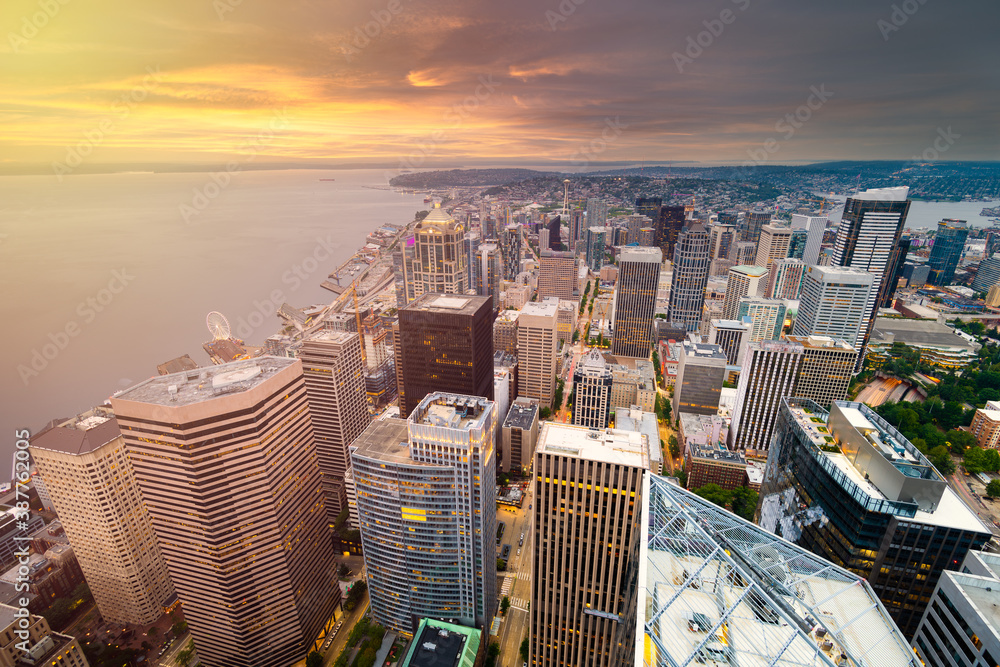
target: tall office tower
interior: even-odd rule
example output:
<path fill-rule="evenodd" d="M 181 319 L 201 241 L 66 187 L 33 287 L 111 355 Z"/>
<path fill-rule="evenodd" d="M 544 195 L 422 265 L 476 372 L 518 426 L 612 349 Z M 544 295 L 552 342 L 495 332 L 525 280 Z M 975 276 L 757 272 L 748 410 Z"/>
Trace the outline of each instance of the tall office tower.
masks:
<path fill-rule="evenodd" d="M 740 300 L 736 319 L 744 322 L 744 318 L 749 318 L 751 322 L 750 342 L 756 342 L 779 339 L 784 323 L 787 308 L 783 300 L 757 297 L 746 297 Z"/>
<path fill-rule="evenodd" d="M 718 345 L 724 351 L 729 365 L 742 366 L 749 343 L 752 326 L 752 320 L 742 321 L 719 319 L 713 319 L 710 323 L 707 344 Z"/>
<path fill-rule="evenodd" d="M 532 555 L 532 592 L 530 604 L 529 665 L 563 667 L 620 667 L 634 664 L 640 543 L 646 538 L 642 528 L 643 481 L 649 466 L 649 448 L 659 446 L 642 433 L 609 428 L 597 433 L 585 427 L 546 422 L 540 430 L 535 458 L 534 507 L 534 548 L 529 551 Z"/>
<path fill-rule="evenodd" d="M 500 250 L 496 244 L 485 244 L 479 247 L 478 254 L 476 258 L 478 283 L 474 285 L 478 296 L 492 296 L 494 309 L 500 305 L 500 290 L 502 275 L 502 259 Z"/>
<path fill-rule="evenodd" d="M 607 203 L 598 199 L 587 199 L 586 210 L 587 214 L 586 223 L 588 227 L 602 227 L 606 225 L 608 212 L 609 208 Z"/>
<path fill-rule="evenodd" d="M 610 408 L 610 397 L 613 380 L 612 372 L 600 351 L 592 350 L 580 360 L 576 367 L 573 377 L 573 389 L 575 401 L 572 407 L 574 424 L 596 429 L 604 429 L 607 425 Z"/>
<path fill-rule="evenodd" d="M 747 212 L 743 220 L 743 226 L 739 229 L 739 233 L 738 237 L 739 241 L 757 244 L 760 236 L 762 227 L 770 223 L 772 216 L 771 211 L 755 210 Z"/>
<path fill-rule="evenodd" d="M 933 667 L 977 667 L 999 663 L 994 657 L 1000 654 L 1000 631 L 996 625 L 997 609 L 1000 604 L 1000 559 L 997 554 L 971 550 L 966 556 L 959 571 L 945 571 L 940 578 L 930 602 L 926 607 L 914 636 L 913 644 L 925 665 Z"/>
<path fill-rule="evenodd" d="M 111 623 L 149 625 L 161 617 L 174 591 L 163 557 L 153 531 L 151 518 L 144 504 L 117 420 L 109 408 L 96 408 L 46 430 L 32 438 L 30 452 L 39 475 L 43 479 L 102 617 Z"/>
<path fill-rule="evenodd" d="M 650 226 L 655 218 L 651 218 L 645 215 L 637 214 L 626 216 L 625 225 L 628 231 L 628 244 L 638 244 L 641 229 Z"/>
<path fill-rule="evenodd" d="M 471 289 L 475 289 L 480 284 L 479 269 L 479 250 L 482 239 L 479 232 L 467 232 L 463 241 L 463 248 L 466 256 L 467 276 L 467 284 Z"/>
<path fill-rule="evenodd" d="M 575 332 L 579 312 L 577 300 L 570 300 L 560 299 L 557 311 L 557 338 L 560 343 L 567 345 L 571 343 Z"/>
<path fill-rule="evenodd" d="M 730 249 L 730 259 L 738 265 L 753 265 L 756 258 L 757 246 L 757 242 L 744 242 L 740 241 L 733 244 Z"/>
<path fill-rule="evenodd" d="M 549 249 L 550 245 L 549 239 L 550 231 L 544 227 L 538 231 L 538 245 L 540 249 L 542 248 Z"/>
<path fill-rule="evenodd" d="M 811 399 L 825 409 L 836 400 L 844 400 L 847 396 L 857 354 L 855 348 L 842 339 L 835 339 L 824 336 L 785 336 L 788 342 L 803 346 L 803 355 L 793 395 L 798 398 Z"/>
<path fill-rule="evenodd" d="M 351 446 L 350 453 L 361 536 L 373 618 L 378 624 L 411 637 L 422 618 L 436 618 L 482 629 L 490 627 L 496 604 L 496 454 L 497 404 L 482 397 L 433 392 L 420 402 L 409 419 L 387 418 L 374 421 Z"/>
<path fill-rule="evenodd" d="M 981 261 L 978 266 L 976 276 L 971 285 L 972 289 L 979 291 L 987 291 L 994 285 L 1000 283 L 1000 255 L 995 255 Z"/>
<path fill-rule="evenodd" d="M 520 312 L 516 310 L 502 310 L 498 315 L 493 325 L 494 350 L 517 356 L 517 320 Z"/>
<path fill-rule="evenodd" d="M 498 239 L 498 227 L 496 218 L 492 215 L 489 215 L 481 219 L 480 227 L 482 240 L 494 240 Z"/>
<path fill-rule="evenodd" d="M 656 245 L 655 240 L 655 228 L 651 227 L 644 227 L 639 229 L 639 234 L 637 240 L 638 245 L 646 247 L 651 247 Z"/>
<path fill-rule="evenodd" d="M 412 236 L 400 241 L 400 246 L 393 254 L 393 265 L 394 279 L 397 303 L 397 308 L 401 308 L 416 298 L 414 278 L 415 246 L 415 238 Z"/>
<path fill-rule="evenodd" d="M 774 260 L 768 275 L 768 281 L 765 296 L 771 298 L 791 300 L 798 300 L 806 266 L 801 259 L 786 258 Z"/>
<path fill-rule="evenodd" d="M 866 580 L 776 536 L 665 479 L 651 474 L 643 503 L 643 539 L 637 625 L 636 666 L 649 667 L 668 665 L 767 665 L 777 667 L 812 665 L 923 667 Z"/>
<path fill-rule="evenodd" d="M 530 302 L 524 305 L 518 317 L 518 354 L 519 372 L 518 396 L 537 400 L 541 406 L 550 406 L 554 398 L 558 340 L 557 319 L 559 300 L 554 298 L 548 298 L 539 302 Z"/>
<path fill-rule="evenodd" d="M 577 242 L 585 238 L 586 220 L 585 215 L 586 211 L 583 209 L 575 209 L 570 212 L 570 218 L 568 244 L 570 251 L 573 251 Z"/>
<path fill-rule="evenodd" d="M 619 274 L 615 290 L 613 318 L 614 322 L 614 335 L 612 345 L 612 353 L 617 356 L 648 358 L 654 342 L 652 329 L 662 260 L 662 254 L 658 248 L 636 247 L 626 247 L 621 250 L 618 260 Z"/>
<path fill-rule="evenodd" d="M 808 242 L 808 234 L 806 230 L 793 229 L 789 242 L 787 257 L 790 258 L 801 259 L 804 255 L 806 246 Z"/>
<path fill-rule="evenodd" d="M 742 265 L 731 268 L 728 273 L 725 296 L 723 303 L 723 319 L 734 320 L 738 313 L 740 300 L 746 297 L 755 297 L 764 296 L 768 280 L 768 270 L 760 266 Z"/>
<path fill-rule="evenodd" d="M 62 667 L 91 667 L 77 639 L 70 635 L 54 632 L 45 617 L 28 613 L 28 607 L 17 607 L 0 603 L 0 665 L 7 667 L 58 665 Z"/>
<path fill-rule="evenodd" d="M 549 243 L 548 247 L 553 250 L 558 251 L 562 249 L 561 226 L 561 216 L 557 215 L 548 220 L 546 224 L 549 232 Z M 539 246 L 543 248 L 546 246 Z"/>
<path fill-rule="evenodd" d="M 804 271 L 799 308 L 791 333 L 798 336 L 820 335 L 844 339 L 860 351 L 860 345 L 863 339 L 864 321 L 875 277 L 863 270 L 835 267 L 810 266 Z"/>
<path fill-rule="evenodd" d="M 394 329 L 397 340 L 395 348 L 400 414 L 408 416 L 425 396 L 436 391 L 443 391 L 493 398 L 493 306 L 491 297 L 438 295 L 428 293 L 398 312 L 398 324 Z"/>
<path fill-rule="evenodd" d="M 201 660 L 206 667 L 285 667 L 302 659 L 332 615 L 340 597 L 301 360 L 280 357 L 262 357 L 148 379 L 110 398 L 145 505 Z"/>
<path fill-rule="evenodd" d="M 807 216 L 793 213 L 790 225 L 793 230 L 804 230 L 806 234 L 806 241 L 801 259 L 805 265 L 817 265 L 824 234 L 828 221 L 827 216 Z"/>
<path fill-rule="evenodd" d="M 577 277 L 577 261 L 575 253 L 555 251 L 547 249 L 542 249 L 539 254 L 538 281 L 537 294 L 540 299 L 551 296 L 569 300 L 579 300 Z"/>
<path fill-rule="evenodd" d="M 672 405 L 672 415 L 678 415 L 683 412 L 695 414 L 712 415 L 718 412 L 721 390 L 726 377 L 727 355 L 719 345 L 700 344 L 684 341 L 680 349 Z"/>
<path fill-rule="evenodd" d="M 604 264 L 606 241 L 607 235 L 611 232 L 609 227 L 595 227 L 587 228 L 586 241 L 586 250 L 585 261 L 590 271 L 594 273 L 599 273 L 602 265 Z"/>
<path fill-rule="evenodd" d="M 516 280 L 517 275 L 520 271 L 521 253 L 522 242 L 520 226 L 514 224 L 506 226 L 500 235 L 500 243 L 503 271 L 503 279 L 510 281 Z"/>
<path fill-rule="evenodd" d="M 765 454 L 769 447 L 777 413 L 783 399 L 792 395 L 802 361 L 804 349 L 801 344 L 775 341 L 766 341 L 757 343 L 750 343 L 739 378 L 736 401 L 729 431 L 729 449 L 745 452 L 748 457 L 759 457 Z"/>
<path fill-rule="evenodd" d="M 950 219 L 943 219 L 938 225 L 928 262 L 930 269 L 937 272 L 935 285 L 944 286 L 953 282 L 955 272 L 964 250 L 966 240 L 970 231 L 966 221 Z"/>
<path fill-rule="evenodd" d="M 828 413 L 811 400 L 788 398 L 781 406 L 770 449 L 756 517 L 759 526 L 825 557 L 837 565 L 867 579 L 905 636 L 912 637 L 943 571 L 957 570 L 970 549 L 978 549 L 993 537 L 989 529 L 944 480 L 925 456 L 894 428 L 864 404 L 836 401 Z"/>
<path fill-rule="evenodd" d="M 769 269 L 774 260 L 789 257 L 789 246 L 794 232 L 790 228 L 771 224 L 767 224 L 762 227 L 760 231 L 759 241 L 756 252 L 754 265 Z"/>
<path fill-rule="evenodd" d="M 502 470 L 509 472 L 514 471 L 520 474 L 527 474 L 532 462 L 539 430 L 538 405 L 530 399 L 519 398 L 514 400 L 502 426 L 501 449 L 500 457 Z"/>
<path fill-rule="evenodd" d="M 657 230 L 657 238 L 656 243 L 660 248 L 665 258 L 670 258 L 674 257 L 676 245 L 680 234 L 685 227 L 685 206 L 662 206 L 656 226 Z"/>
<path fill-rule="evenodd" d="M 654 224 L 659 220 L 662 203 L 662 197 L 652 197 L 646 198 L 640 197 L 635 200 L 634 210 L 636 214 L 648 217 Z"/>
<path fill-rule="evenodd" d="M 699 223 L 693 223 L 684 227 L 678 235 L 673 256 L 673 273 L 668 307 L 670 320 L 675 324 L 682 325 L 689 331 L 696 331 L 700 325 L 710 262 L 710 237 L 704 226 Z"/>
<path fill-rule="evenodd" d="M 899 286 L 899 282 L 902 276 L 904 267 L 911 244 L 911 237 L 907 235 L 902 235 L 890 258 L 889 268 L 886 279 L 886 289 L 882 290 L 882 301 L 878 304 L 878 308 L 891 308 L 894 302 L 895 293 Z M 927 267 L 928 273 L 932 273 L 929 267 Z"/>
<path fill-rule="evenodd" d="M 892 188 L 873 189 L 855 194 L 847 199 L 837 234 L 832 260 L 834 266 L 857 268 L 873 274 L 873 282 L 863 322 L 861 339 L 855 345 L 860 353 L 854 370 L 859 371 L 863 362 L 879 304 L 885 301 L 885 291 L 890 289 L 888 278 L 893 256 L 896 251 L 909 208 L 908 186 Z"/>
<path fill-rule="evenodd" d="M 303 341 L 299 356 L 301 360 L 312 421 L 319 467 L 322 474 L 322 487 L 325 497 L 328 524 L 332 526 L 340 512 L 347 507 L 344 479 L 348 464 L 348 446 L 367 426 L 371 420 L 366 399 L 366 393 L 360 342 L 356 333 L 323 330 Z"/>
<path fill-rule="evenodd" d="M 466 230 L 464 224 L 457 221 L 436 203 L 434 207 L 425 218 L 416 224 L 414 231 L 414 250 L 411 262 L 404 262 L 404 269 L 413 271 L 405 277 L 407 281 L 413 284 L 414 299 L 425 293 L 465 294 L 469 290 L 467 262 L 464 241 Z"/>
<path fill-rule="evenodd" d="M 732 225 L 717 224 L 711 226 L 710 256 L 713 260 L 721 258 L 728 258 L 736 236 L 736 227 Z"/>

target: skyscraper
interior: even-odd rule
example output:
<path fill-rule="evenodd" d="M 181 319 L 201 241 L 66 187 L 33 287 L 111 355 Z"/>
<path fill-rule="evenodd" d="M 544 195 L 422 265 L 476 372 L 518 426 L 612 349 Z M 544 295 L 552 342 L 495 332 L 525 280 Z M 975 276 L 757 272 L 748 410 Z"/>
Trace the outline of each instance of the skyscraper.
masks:
<path fill-rule="evenodd" d="M 614 297 L 614 333 L 611 352 L 617 356 L 648 358 L 653 345 L 653 325 L 662 259 L 661 251 L 657 248 L 641 247 L 626 247 L 621 250 L 618 262 L 619 274 Z"/>
<path fill-rule="evenodd" d="M 144 625 L 152 623 L 161 617 L 174 591 L 147 509 L 144 504 L 117 420 L 109 408 L 96 408 L 37 434 L 31 441 L 30 453 L 58 514 L 102 617 L 112 623 Z"/>
<path fill-rule="evenodd" d="M 403 264 L 404 269 L 412 272 L 406 276 L 406 281 L 412 284 L 413 299 L 425 293 L 465 294 L 469 288 L 466 250 L 464 245 L 466 229 L 464 224 L 457 221 L 436 203 L 434 208 L 414 227 L 414 247 L 411 261 Z"/>
<path fill-rule="evenodd" d="M 640 543 L 645 539 L 640 510 L 643 500 L 644 477 L 649 465 L 649 447 L 658 445 L 639 432 L 608 429 L 599 432 L 583 427 L 547 422 L 541 426 L 535 458 L 534 503 L 534 548 L 532 552 L 532 591 L 530 604 L 529 665 L 556 667 L 620 667 L 634 663 Z"/>
<path fill-rule="evenodd" d="M 886 275 L 886 289 L 882 289 L 882 298 L 877 307 L 882 308 L 891 308 L 894 302 L 895 293 L 899 286 L 899 282 L 903 275 L 903 271 L 911 243 L 911 237 L 903 234 L 894 249 L 889 262 L 889 268 Z M 929 275 L 932 273 L 929 266 L 924 266 Z"/>
<path fill-rule="evenodd" d="M 847 397 L 857 353 L 854 347 L 842 339 L 835 339 L 824 336 L 786 336 L 786 342 L 802 345 L 803 355 L 793 393 L 794 397 L 812 400 L 825 409 L 834 401 L 843 400 Z"/>
<path fill-rule="evenodd" d="M 892 258 L 899 242 L 909 208 L 908 186 L 892 188 L 873 189 L 855 194 L 847 199 L 836 238 L 832 262 L 834 266 L 857 268 L 873 274 L 872 288 L 863 320 L 862 336 L 855 345 L 860 353 L 855 370 L 861 370 L 878 305 L 885 300 L 885 290 L 895 290 L 895 285 L 890 286 L 888 281 Z"/>
<path fill-rule="evenodd" d="M 758 243 L 761 232 L 763 226 L 770 223 L 772 215 L 769 211 L 759 210 L 755 210 L 747 213 L 744 218 L 742 228 L 740 228 L 738 237 L 739 241 L 752 243 L 756 245 Z"/>
<path fill-rule="evenodd" d="M 979 264 L 976 276 L 972 283 L 971 287 L 977 291 L 987 291 L 994 285 L 1000 283 L 1000 255 L 995 255 L 986 259 L 982 260 Z"/>
<path fill-rule="evenodd" d="M 646 198 L 640 197 L 635 200 L 634 210 L 636 214 L 645 216 L 655 223 L 659 220 L 662 201 L 662 197 L 652 197 Z"/>
<path fill-rule="evenodd" d="M 463 242 L 463 248 L 466 256 L 467 276 L 467 285 L 472 289 L 476 289 L 480 282 L 479 273 L 479 250 L 482 240 L 479 232 L 473 232 L 471 231 L 466 233 Z"/>
<path fill-rule="evenodd" d="M 489 628 L 496 606 L 496 452 L 497 407 L 494 402 L 480 397 L 437 392 L 424 397 L 407 420 L 392 417 L 375 421 L 351 446 L 351 459 L 363 551 L 368 579 L 373 620 L 395 631 L 412 636 L 421 618 L 437 618 L 482 629 Z"/>
<path fill-rule="evenodd" d="M 748 317 L 746 321 L 715 319 L 711 320 L 709 329 L 708 344 L 720 346 L 726 355 L 729 365 L 742 366 L 752 329 L 752 321 Z"/>
<path fill-rule="evenodd" d="M 787 227 L 772 224 L 768 224 L 761 227 L 754 265 L 762 267 L 769 270 L 773 261 L 777 259 L 782 259 L 788 256 L 789 247 L 794 231 Z"/>
<path fill-rule="evenodd" d="M 500 245 L 502 261 L 503 275 L 503 279 L 509 281 L 514 281 L 520 271 L 522 238 L 521 240 L 521 227 L 516 224 L 511 224 L 504 228 L 500 235 Z"/>
<path fill-rule="evenodd" d="M 928 262 L 931 271 L 936 273 L 934 284 L 939 286 L 948 285 L 953 282 L 956 269 L 963 253 L 966 240 L 970 231 L 966 221 L 945 219 L 938 223 L 937 233 L 934 238 L 934 244 L 931 250 Z"/>
<path fill-rule="evenodd" d="M 674 257 L 676 245 L 679 235 L 685 226 L 685 206 L 661 206 L 659 220 L 653 219 L 656 223 L 657 235 L 656 243 L 660 248 L 665 258 L 670 258 Z"/>
<path fill-rule="evenodd" d="M 726 377 L 727 355 L 720 346 L 693 343 L 685 340 L 681 345 L 677 369 L 672 407 L 672 415 L 678 415 L 683 412 L 705 415 L 712 415 L 718 412 L 722 387 Z"/>
<path fill-rule="evenodd" d="M 767 287 L 764 294 L 770 298 L 790 300 L 798 300 L 800 295 L 801 287 L 806 266 L 800 259 L 790 258 L 774 260 L 769 271 Z"/>
<path fill-rule="evenodd" d="M 532 462 L 539 429 L 538 406 L 531 399 L 519 398 L 514 400 L 503 424 L 501 437 L 502 451 L 498 457 L 502 470 L 509 472 L 514 471 L 520 474 L 526 474 Z"/>
<path fill-rule="evenodd" d="M 494 309 L 500 305 L 500 288 L 502 276 L 502 259 L 500 250 L 496 244 L 485 244 L 480 246 L 476 258 L 478 283 L 474 285 L 479 296 L 487 296 L 492 297 Z"/>
<path fill-rule="evenodd" d="M 805 252 L 806 246 L 808 242 L 808 231 L 800 229 L 793 229 L 789 242 L 787 253 L 787 257 L 801 260 Z"/>
<path fill-rule="evenodd" d="M 600 227 L 588 227 L 586 235 L 586 250 L 585 261 L 590 271 L 594 273 L 599 273 L 604 261 L 607 234 L 610 233 L 610 228 L 602 226 Z"/>
<path fill-rule="evenodd" d="M 330 617 L 340 598 L 301 361 L 282 357 L 261 357 L 177 374 L 154 377 L 110 398 L 161 550 L 203 664 L 207 667 L 285 667 L 303 658 Z"/>
<path fill-rule="evenodd" d="M 673 256 L 673 272 L 669 303 L 669 317 L 674 324 L 682 325 L 689 331 L 697 331 L 701 320 L 710 262 L 710 236 L 702 224 L 695 222 L 684 227 L 678 235 Z"/>
<path fill-rule="evenodd" d="M 923 454 L 888 423 L 863 404 L 837 400 L 828 412 L 810 400 L 789 398 L 782 403 L 771 444 L 756 517 L 758 525 L 823 557 L 867 580 L 905 636 L 912 637 L 943 570 L 957 570 L 970 549 L 978 549 L 993 537 L 991 531 L 951 488 Z"/>
<path fill-rule="evenodd" d="M 710 253 L 711 259 L 725 259 L 729 258 L 732 246 L 736 239 L 736 226 L 721 224 L 718 223 L 711 226 L 711 248 Z"/>
<path fill-rule="evenodd" d="M 863 324 L 875 278 L 865 270 L 835 267 L 809 266 L 804 272 L 798 313 L 792 329 L 793 334 L 799 336 L 818 335 L 844 339 L 857 349 L 863 338 Z"/>
<path fill-rule="evenodd" d="M 319 466 L 322 476 L 322 486 L 325 497 L 328 523 L 332 526 L 341 511 L 347 507 L 344 479 L 348 463 L 348 446 L 366 427 L 371 420 L 367 403 L 360 341 L 357 333 L 323 330 L 305 340 L 299 354 L 301 360 L 312 421 Z"/>
<path fill-rule="evenodd" d="M 549 242 L 548 246 L 541 246 L 542 248 L 547 247 L 558 252 L 562 248 L 561 229 L 561 216 L 555 215 L 545 223 L 545 225 L 549 232 Z"/>
<path fill-rule="evenodd" d="M 759 266 L 742 265 L 734 267 L 729 270 L 723 304 L 723 319 L 734 320 L 738 314 L 740 300 L 746 297 L 753 297 L 764 296 L 767 284 L 768 270 Z"/>
<path fill-rule="evenodd" d="M 735 265 L 753 265 L 756 258 L 757 242 L 750 242 L 738 241 L 731 246 L 730 251 L 730 259 L 735 262 Z"/>
<path fill-rule="evenodd" d="M 518 317 L 518 361 L 519 365 L 518 396 L 536 399 L 542 407 L 551 405 L 554 397 L 558 342 L 557 321 L 559 300 L 555 298 L 548 298 L 540 302 L 532 302 L 525 304 Z"/>
<path fill-rule="evenodd" d="M 586 221 L 584 209 L 573 209 L 570 213 L 570 220 L 567 244 L 570 251 L 575 252 L 576 248 L 576 243 L 585 237 Z"/>
<path fill-rule="evenodd" d="M 729 446 L 731 450 L 744 451 L 748 457 L 760 456 L 766 452 L 769 446 L 778 409 L 783 399 L 792 395 L 803 357 L 803 348 L 800 344 L 775 341 L 765 341 L 757 343 L 750 343 L 738 382 L 736 402 L 729 431 Z"/>
<path fill-rule="evenodd" d="M 587 200 L 587 227 L 601 227 L 605 226 L 607 222 L 608 204 L 601 200 L 592 198 Z"/>
<path fill-rule="evenodd" d="M 824 216 L 807 216 L 793 213 L 790 226 L 794 230 L 805 230 L 807 235 L 805 247 L 801 258 L 804 264 L 809 266 L 818 264 L 823 235 L 829 219 Z"/>
<path fill-rule="evenodd" d="M 408 416 L 426 394 L 441 391 L 493 398 L 493 307 L 491 297 L 427 294 L 398 312 L 399 321 L 394 328 L 400 414 Z"/>
<path fill-rule="evenodd" d="M 579 300 L 577 274 L 577 260 L 574 252 L 560 252 L 542 248 L 539 253 L 538 280 L 537 294 L 539 299 L 554 297 L 570 300 Z"/>
<path fill-rule="evenodd" d="M 575 368 L 573 379 L 573 391 L 575 401 L 571 408 L 573 412 L 573 424 L 596 429 L 604 429 L 607 425 L 611 404 L 611 390 L 613 382 L 613 374 L 600 351 L 592 350 L 582 358 Z"/>
<path fill-rule="evenodd" d="M 749 318 L 751 325 L 750 342 L 756 342 L 779 339 L 783 327 L 787 308 L 783 300 L 758 297 L 745 297 L 740 300 L 736 318 L 743 322 L 745 318 Z"/>

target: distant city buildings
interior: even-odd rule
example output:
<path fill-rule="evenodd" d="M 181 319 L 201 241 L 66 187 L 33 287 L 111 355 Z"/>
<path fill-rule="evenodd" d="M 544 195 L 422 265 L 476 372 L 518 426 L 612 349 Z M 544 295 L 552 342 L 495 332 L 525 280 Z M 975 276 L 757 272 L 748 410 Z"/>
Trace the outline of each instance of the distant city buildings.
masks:
<path fill-rule="evenodd" d="M 659 218 L 654 218 L 656 229 L 655 245 L 659 246 L 664 258 L 673 258 L 680 233 L 685 225 L 685 206 L 661 206 Z"/>
<path fill-rule="evenodd" d="M 718 319 L 711 319 L 707 343 L 721 347 L 727 358 L 729 364 L 735 366 L 742 365 L 752 332 L 752 321 L 749 317 L 742 321 Z"/>
<path fill-rule="evenodd" d="M 173 375 L 155 377 L 116 394 L 111 400 L 145 504 L 200 658 L 207 667 L 284 667 L 302 658 L 332 615 L 340 597 L 301 360 L 285 358 L 261 357 Z"/>
<path fill-rule="evenodd" d="M 500 232 L 500 246 L 502 266 L 502 280 L 514 281 L 521 270 L 522 242 L 522 234 L 520 224 L 509 224 Z"/>
<path fill-rule="evenodd" d="M 790 258 L 777 259 L 772 262 L 768 278 L 768 283 L 764 295 L 770 298 L 789 300 L 799 300 L 801 287 L 806 266 L 800 259 Z"/>
<path fill-rule="evenodd" d="M 772 224 L 768 224 L 761 227 L 754 265 L 770 271 L 773 260 L 783 259 L 789 256 L 789 247 L 794 233 L 791 228 Z"/>
<path fill-rule="evenodd" d="M 612 353 L 617 356 L 648 358 L 653 345 L 653 321 L 656 310 L 656 302 L 662 258 L 659 248 L 627 247 L 620 252 L 618 263 L 620 273 L 616 284 L 613 316 L 614 322 L 614 336 L 612 342 Z"/>
<path fill-rule="evenodd" d="M 479 296 L 487 296 L 492 297 L 494 307 L 498 307 L 500 303 L 501 287 L 503 272 L 501 252 L 497 245 L 492 243 L 479 246 L 475 260 L 477 282 L 471 284 Z"/>
<path fill-rule="evenodd" d="M 759 241 L 761 230 L 763 226 L 770 223 L 772 215 L 769 211 L 759 210 L 754 210 L 747 213 L 742 220 L 742 226 L 739 230 L 738 239 L 741 242 L 749 243 L 756 246 Z"/>
<path fill-rule="evenodd" d="M 540 300 L 549 297 L 555 297 L 568 300 L 579 300 L 577 277 L 577 261 L 575 253 L 569 252 L 559 252 L 542 248 L 539 254 L 538 281 L 537 295 Z"/>
<path fill-rule="evenodd" d="M 496 598 L 496 467 L 495 444 L 498 411 L 494 402 L 483 398 L 436 392 L 424 397 L 407 420 L 390 418 L 374 421 L 351 447 L 351 460 L 373 619 L 381 625 L 413 637 L 422 618 L 436 618 L 480 629 L 488 628 L 495 612 Z"/>
<path fill-rule="evenodd" d="M 425 396 L 432 392 L 443 391 L 492 398 L 493 386 L 493 310 L 491 297 L 427 294 L 398 312 L 398 322 L 394 329 L 400 413 L 407 416 Z"/>
<path fill-rule="evenodd" d="M 828 221 L 826 216 L 812 216 L 792 214 L 790 226 L 793 230 L 804 230 L 806 234 L 806 241 L 801 258 L 804 265 L 813 266 L 818 264 L 823 237 Z"/>
<path fill-rule="evenodd" d="M 601 227 L 606 226 L 609 207 L 607 203 L 595 198 L 586 200 L 586 218 L 588 227 Z"/>

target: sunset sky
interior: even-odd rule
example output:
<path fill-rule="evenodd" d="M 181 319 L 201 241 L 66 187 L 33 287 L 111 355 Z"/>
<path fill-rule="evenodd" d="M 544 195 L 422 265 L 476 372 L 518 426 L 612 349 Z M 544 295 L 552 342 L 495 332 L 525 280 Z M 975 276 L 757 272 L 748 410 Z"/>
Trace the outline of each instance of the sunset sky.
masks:
<path fill-rule="evenodd" d="M 89 163 L 223 162 L 247 154 L 247 142 L 256 143 L 257 160 L 408 163 L 414 167 L 449 161 L 493 162 L 668 161 L 741 162 L 772 138 L 769 163 L 839 159 L 908 159 L 934 144 L 939 128 L 957 135 L 942 159 L 996 160 L 1000 154 L 1000 4 L 986 0 L 772 0 L 651 1 L 559 0 L 4 0 L 0 8 L 0 166 L 71 161 L 71 147 L 79 146 Z M 827 95 L 798 127 L 778 122 L 807 103 L 817 89 Z"/>

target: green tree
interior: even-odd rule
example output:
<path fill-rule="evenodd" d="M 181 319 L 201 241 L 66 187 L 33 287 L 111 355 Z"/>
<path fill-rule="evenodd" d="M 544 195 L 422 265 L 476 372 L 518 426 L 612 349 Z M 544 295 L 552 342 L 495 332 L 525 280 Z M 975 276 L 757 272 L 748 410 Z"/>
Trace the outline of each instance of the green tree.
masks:
<path fill-rule="evenodd" d="M 721 488 L 718 484 L 711 483 L 694 490 L 694 493 L 711 502 L 723 508 L 727 508 L 732 498 L 732 492 Z"/>
<path fill-rule="evenodd" d="M 369 645 L 362 651 L 358 655 L 353 664 L 354 667 L 373 667 L 376 659 L 376 652 L 378 647 Z"/>
<path fill-rule="evenodd" d="M 497 560 L 497 571 L 505 571 L 507 566 L 507 561 L 499 558 Z"/>
<path fill-rule="evenodd" d="M 486 663 L 485 663 L 487 667 L 495 667 L 500 651 L 500 645 L 498 641 L 495 640 L 490 642 L 487 650 Z"/>
<path fill-rule="evenodd" d="M 674 471 L 674 475 L 679 481 L 682 488 L 687 488 L 687 474 L 683 469 L 679 469 Z"/>
<path fill-rule="evenodd" d="M 305 667 L 323 667 L 324 662 L 322 654 L 317 651 L 312 651 L 307 655 Z"/>
<path fill-rule="evenodd" d="M 1000 497 L 1000 480 L 995 479 L 990 481 L 987 485 L 986 490 L 987 496 L 993 498 Z"/>
<path fill-rule="evenodd" d="M 148 636 L 153 637 L 157 636 L 159 631 L 157 627 L 155 626 L 154 626 L 149 628 L 147 632 Z"/>
<path fill-rule="evenodd" d="M 194 648 L 193 642 L 189 641 L 185 648 L 178 653 L 176 658 L 178 663 L 182 667 L 187 667 L 193 658 Z"/>
<path fill-rule="evenodd" d="M 972 447 L 965 451 L 963 459 L 963 466 L 970 475 L 974 475 L 983 471 L 985 462 L 983 450 L 977 447 Z M 934 462 L 932 458 L 932 463 Z"/>
<path fill-rule="evenodd" d="M 930 450 L 927 455 L 928 458 L 937 470 L 944 475 L 949 475 L 955 471 L 955 467 L 947 448 L 941 445 Z"/>
<path fill-rule="evenodd" d="M 664 400 L 663 403 L 662 414 L 662 418 L 669 423 L 671 419 L 672 405 L 671 400 Z"/>
<path fill-rule="evenodd" d="M 970 447 L 977 447 L 977 442 L 975 436 L 968 432 L 954 429 L 949 431 L 945 436 L 952 453 L 957 455 L 961 455 Z"/>
<path fill-rule="evenodd" d="M 507 486 L 509 483 L 509 477 L 507 473 L 503 472 L 497 474 L 496 478 L 498 486 Z"/>
<path fill-rule="evenodd" d="M 678 441 L 675 436 L 671 435 L 668 441 L 669 445 L 669 449 L 671 456 L 675 458 L 680 455 L 680 450 Z"/>
<path fill-rule="evenodd" d="M 520 654 L 523 662 L 527 662 L 529 655 L 529 640 L 526 636 L 522 641 L 520 647 Z"/>
<path fill-rule="evenodd" d="M 984 451 L 983 460 L 983 467 L 986 472 L 1000 472 L 1000 454 L 996 450 L 991 448 Z"/>
<path fill-rule="evenodd" d="M 731 503 L 733 513 L 751 522 L 758 502 L 758 493 L 748 487 L 741 486 L 733 490 Z"/>
<path fill-rule="evenodd" d="M 509 609 L 511 605 L 510 601 L 508 596 L 503 596 L 500 606 L 500 610 L 502 615 L 506 615 L 506 614 Z"/>
<path fill-rule="evenodd" d="M 539 416 L 541 420 L 548 420 L 551 416 L 551 409 L 547 406 L 542 406 L 539 411 Z"/>

